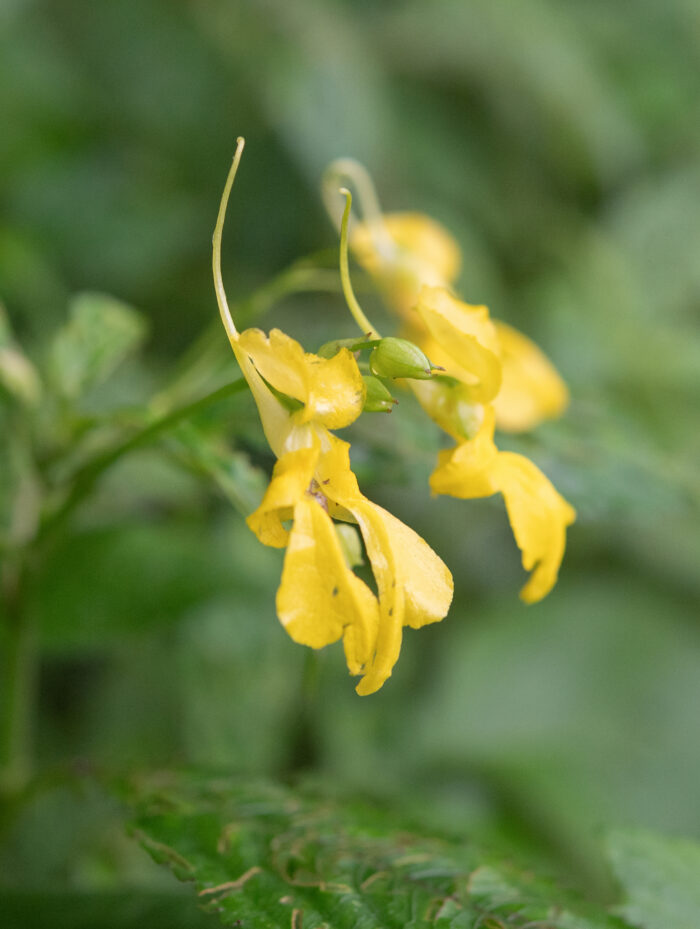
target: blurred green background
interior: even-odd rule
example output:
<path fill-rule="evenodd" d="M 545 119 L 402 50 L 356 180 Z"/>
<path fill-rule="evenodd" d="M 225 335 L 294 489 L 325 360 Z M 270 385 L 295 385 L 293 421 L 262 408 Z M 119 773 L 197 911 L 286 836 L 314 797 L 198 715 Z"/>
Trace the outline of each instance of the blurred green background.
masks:
<path fill-rule="evenodd" d="M 83 775 L 187 763 L 286 778 L 306 768 L 368 795 L 401 800 L 423 816 L 545 862 L 593 895 L 609 893 L 597 843 L 604 827 L 638 825 L 700 838 L 700 532 L 700 209 L 700 7 L 695 0 L 564 0 L 389 2 L 358 0 L 126 0 L 118 2 L 3 0 L 0 11 L 0 296 L 25 352 L 43 369 L 76 291 L 103 291 L 141 311 L 150 332 L 144 346 L 68 411 L 49 396 L 33 444 L 40 485 L 60 484 L 60 464 L 86 453 L 85 430 L 94 427 L 98 449 L 175 379 L 184 357 L 205 359 L 196 379 L 182 381 L 179 402 L 189 402 L 239 375 L 217 321 L 210 269 L 211 231 L 237 134 L 248 139 L 223 245 L 229 297 L 242 300 L 299 257 L 337 246 L 317 193 L 323 168 L 334 157 L 351 154 L 371 169 L 385 208 L 423 210 L 445 223 L 464 249 L 460 292 L 531 335 L 555 361 L 572 389 L 566 419 L 504 444 L 530 454 L 579 510 L 558 586 L 543 603 L 526 609 L 516 596 L 523 579 L 501 501 L 430 500 L 426 480 L 439 439 L 406 401 L 389 420 L 365 420 L 349 431 L 363 490 L 418 530 L 453 569 L 458 594 L 446 621 L 407 636 L 394 676 L 375 697 L 357 698 L 337 646 L 320 654 L 315 668 L 279 627 L 273 609 L 282 553 L 260 547 L 231 503 L 254 501 L 272 464 L 249 395 L 234 396 L 116 463 L 32 563 L 24 607 L 41 635 L 33 747 L 38 781 L 3 820 L 2 885 L 18 893 L 133 889 L 132 910 L 85 911 L 85 925 L 211 925 L 215 920 L 170 902 L 171 884 L 123 834 L 119 815 Z M 355 332 L 337 292 L 283 298 L 255 322 L 280 325 L 311 348 Z M 3 509 L 18 485 L 7 460 L 2 466 Z M 379 307 L 357 273 L 367 307 Z"/>

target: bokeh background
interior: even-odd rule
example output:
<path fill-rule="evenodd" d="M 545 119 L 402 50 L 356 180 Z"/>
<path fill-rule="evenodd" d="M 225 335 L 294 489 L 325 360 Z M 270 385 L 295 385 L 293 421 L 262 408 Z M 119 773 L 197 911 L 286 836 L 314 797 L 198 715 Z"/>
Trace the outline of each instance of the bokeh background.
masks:
<path fill-rule="evenodd" d="M 142 312 L 150 333 L 144 348 L 83 403 L 93 417 L 144 404 L 199 353 L 212 363 L 182 388 L 185 401 L 238 375 L 218 325 L 210 272 L 211 231 L 237 134 L 248 139 L 224 238 L 225 279 L 232 301 L 243 300 L 297 258 L 337 247 L 319 197 L 319 179 L 329 159 L 351 154 L 370 168 L 386 209 L 421 209 L 445 223 L 464 249 L 460 292 L 531 335 L 555 361 L 572 389 L 566 418 L 504 443 L 534 458 L 578 509 L 559 585 L 542 604 L 526 608 L 516 597 L 523 578 L 501 501 L 430 500 L 426 482 L 438 438 L 405 400 L 391 419 L 363 421 L 353 430 L 354 460 L 366 493 L 415 527 L 448 562 L 456 578 L 456 602 L 444 623 L 406 635 L 401 661 L 382 692 L 357 698 L 337 646 L 311 659 L 285 636 L 273 613 L 282 553 L 260 547 L 231 503 L 255 498 L 272 464 L 248 396 L 230 399 L 197 428 L 232 455 L 217 481 L 187 445 L 197 437 L 185 432 L 130 455 L 109 471 L 54 541 L 33 577 L 26 607 L 41 630 L 41 657 L 34 741 L 39 786 L 5 824 L 1 883 L 18 891 L 133 891 L 132 909 L 102 908 L 85 925 L 130 925 L 136 911 L 166 925 L 214 925 L 214 918 L 168 902 L 173 886 L 123 834 L 119 816 L 82 775 L 188 763 L 286 778 L 304 769 L 370 796 L 403 802 L 436 825 L 453 825 L 550 866 L 595 897 L 609 893 L 597 840 L 610 825 L 636 825 L 700 837 L 700 534 L 700 209 L 700 7 L 695 0 L 565 0 L 386 2 L 359 0 L 120 0 L 3 0 L 0 9 L 0 294 L 25 351 L 40 364 L 75 292 L 104 291 Z M 355 334 L 340 295 L 330 292 L 286 297 L 255 320 L 265 327 L 278 323 L 313 349 L 328 338 Z M 371 312 L 380 304 L 357 272 L 358 289 Z"/>

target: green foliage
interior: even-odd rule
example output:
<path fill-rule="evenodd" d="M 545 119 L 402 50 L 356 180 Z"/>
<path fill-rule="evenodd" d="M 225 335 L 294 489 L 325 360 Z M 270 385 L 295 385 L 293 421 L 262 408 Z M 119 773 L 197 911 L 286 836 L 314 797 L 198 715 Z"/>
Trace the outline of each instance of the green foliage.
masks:
<path fill-rule="evenodd" d="M 175 805 L 158 813 L 139 792 L 140 829 L 193 864 L 200 885 L 235 880 L 255 865 L 265 869 L 220 902 L 226 916 L 259 905 L 287 928 L 299 898 L 306 928 L 350 920 L 354 900 L 367 922 L 420 920 L 435 888 L 441 925 L 485 929 L 518 924 L 520 904 L 546 925 L 696 929 L 700 762 L 697 728 L 700 650 L 699 210 L 700 108 L 696 3 L 577 0 L 355 2 L 323 0 L 200 3 L 13 0 L 0 6 L 0 291 L 8 312 L 0 312 L 0 709 L 25 701 L 24 726 L 0 730 L 19 763 L 0 779 L 0 910 L 9 926 L 217 925 L 123 836 L 122 813 L 87 797 L 91 774 L 184 764 L 233 772 L 222 788 L 195 777 L 156 785 Z M 500 501 L 431 501 L 426 483 L 439 442 L 400 387 L 392 416 L 364 417 L 346 432 L 362 488 L 428 538 L 453 569 L 458 594 L 448 620 L 405 637 L 401 662 L 382 694 L 358 701 L 337 648 L 312 656 L 290 642 L 274 617 L 281 553 L 259 546 L 241 519 L 257 504 L 273 462 L 219 324 L 211 284 L 211 236 L 220 190 L 238 132 L 249 139 L 224 243 L 224 274 L 235 317 L 243 325 L 280 326 L 309 346 L 352 339 L 356 331 L 339 298 L 335 235 L 323 214 L 317 184 L 329 159 L 350 154 L 368 164 L 387 209 L 425 210 L 452 230 L 464 252 L 459 292 L 533 336 L 563 372 L 573 399 L 565 418 L 499 444 L 531 455 L 579 510 L 558 587 L 545 603 L 526 609 L 516 599 L 523 575 Z M 288 883 L 271 861 L 270 838 L 288 831 L 312 857 L 294 867 L 328 869 L 354 891 L 344 896 Z M 559 888 L 573 883 L 588 900 L 618 901 L 596 837 L 613 823 L 611 858 L 626 900 L 614 916 L 583 908 Z M 288 780 L 302 768 L 316 773 L 301 791 L 243 786 L 234 776 Z M 420 862 L 395 864 L 408 835 L 444 871 L 426 875 Z M 357 268 L 351 274 L 372 321 L 395 333 Z M 341 796 L 391 796 L 391 817 L 357 801 L 328 798 L 328 781 Z M 215 852 L 216 837 L 233 820 L 242 826 L 225 853 Z M 246 806 L 246 796 L 265 800 L 269 818 Z M 387 865 L 388 877 L 357 887 Z M 561 903 L 569 916 L 542 916 Z"/>
<path fill-rule="evenodd" d="M 201 903 L 227 926 L 253 925 L 262 927 L 324 925 L 331 929 L 420 929 L 431 926 L 447 929 L 480 925 L 521 929 L 539 924 L 558 929 L 624 929 L 623 924 L 599 908 L 587 906 L 549 880 L 540 879 L 482 849 L 465 836 L 434 838 L 418 825 L 365 803 L 326 795 L 317 782 L 295 790 L 257 783 L 240 783 L 230 778 L 165 775 L 133 783 L 131 801 L 136 808 L 135 835 L 157 863 L 167 865 L 179 880 L 194 882 Z"/>
<path fill-rule="evenodd" d="M 90 388 L 106 380 L 117 367 L 142 341 L 146 331 L 143 318 L 129 307 L 114 298 L 100 294 L 81 294 L 73 299 L 69 306 L 69 318 L 67 324 L 57 333 L 51 348 L 51 369 L 54 385 L 62 395 L 74 399 Z"/>
<path fill-rule="evenodd" d="M 613 832 L 608 839 L 608 854 L 616 875 L 624 891 L 625 901 L 618 911 L 638 929 L 695 929 L 700 919 L 700 844 L 685 839 L 660 836 L 647 831 L 628 831 Z"/>

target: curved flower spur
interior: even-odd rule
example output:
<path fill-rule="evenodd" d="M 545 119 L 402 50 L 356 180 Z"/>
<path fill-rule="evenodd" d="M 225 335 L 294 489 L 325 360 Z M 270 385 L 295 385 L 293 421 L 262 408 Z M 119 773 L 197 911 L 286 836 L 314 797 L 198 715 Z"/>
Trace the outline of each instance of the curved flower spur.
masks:
<path fill-rule="evenodd" d="M 349 445 L 330 432 L 351 424 L 367 407 L 368 389 L 353 352 L 340 341 L 324 353 L 330 357 L 305 352 L 301 345 L 277 328 L 267 335 L 257 328 L 238 332 L 230 313 L 221 275 L 221 239 L 227 203 L 245 142 L 240 138 L 223 193 L 213 240 L 213 270 L 218 306 L 232 349 L 254 396 L 267 440 L 277 459 L 269 486 L 259 507 L 246 522 L 264 545 L 287 548 L 276 602 L 279 619 L 294 641 L 317 649 L 342 639 L 349 673 L 363 676 L 355 689 L 363 695 L 377 691 L 390 675 L 399 655 L 404 624 L 415 628 L 443 619 L 450 606 L 453 589 L 452 576 L 442 561 L 416 533 L 362 494 L 350 466 Z M 348 552 L 359 545 L 345 541 L 358 526 L 376 582 L 377 594 L 351 570 L 357 562 Z"/>
<path fill-rule="evenodd" d="M 445 374 L 424 382 L 411 381 L 411 386 L 423 408 L 457 444 L 441 453 L 429 484 L 435 493 L 470 499 L 502 493 L 524 569 L 533 572 L 520 593 L 523 600 L 533 603 L 546 595 L 555 584 L 565 547 L 566 529 L 575 519 L 575 511 L 531 461 L 522 455 L 499 451 L 494 442 L 494 428 L 515 432 L 530 429 L 544 419 L 561 414 L 568 402 L 568 391 L 558 372 L 536 345 L 512 327 L 491 319 L 487 307 L 466 304 L 450 291 L 460 268 L 460 252 L 453 238 L 435 221 L 418 213 L 381 214 L 371 178 L 360 164 L 348 158 L 331 163 L 324 178 L 323 195 L 332 219 L 339 221 L 337 190 L 339 182 L 353 183 L 364 209 L 362 223 L 351 218 L 350 243 L 357 260 L 375 277 L 388 303 L 401 320 L 405 334 L 442 368 Z"/>

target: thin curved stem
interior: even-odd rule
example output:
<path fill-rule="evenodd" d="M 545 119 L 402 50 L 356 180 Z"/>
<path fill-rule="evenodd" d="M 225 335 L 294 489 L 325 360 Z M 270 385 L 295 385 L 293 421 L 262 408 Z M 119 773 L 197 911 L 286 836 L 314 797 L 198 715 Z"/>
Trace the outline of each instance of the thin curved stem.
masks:
<path fill-rule="evenodd" d="M 220 202 L 219 210 L 212 241 L 213 247 L 212 261 L 215 290 L 220 314 L 229 339 L 234 340 L 239 336 L 232 318 L 224 288 L 221 270 L 221 247 L 223 228 L 229 197 L 238 168 L 245 142 L 240 136 L 237 140 L 237 147 Z"/>
<path fill-rule="evenodd" d="M 348 255 L 348 222 L 352 204 L 352 193 L 346 188 L 341 188 L 340 193 L 345 197 L 346 201 L 341 222 L 340 239 L 340 273 L 343 292 L 350 311 L 361 330 L 366 337 L 376 339 L 381 338 L 380 334 L 367 318 L 355 296 L 350 277 Z"/>

